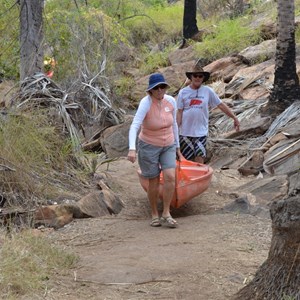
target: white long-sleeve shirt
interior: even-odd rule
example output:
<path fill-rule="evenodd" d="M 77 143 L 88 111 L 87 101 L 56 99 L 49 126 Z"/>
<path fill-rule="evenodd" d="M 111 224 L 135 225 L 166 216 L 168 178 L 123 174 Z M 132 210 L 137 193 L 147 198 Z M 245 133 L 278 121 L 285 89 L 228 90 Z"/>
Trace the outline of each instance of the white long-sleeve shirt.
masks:
<path fill-rule="evenodd" d="M 175 141 L 177 147 L 179 148 L 178 130 L 176 119 L 176 101 L 171 95 L 164 95 L 164 99 L 160 100 L 153 99 L 148 95 L 141 100 L 137 111 L 135 115 L 129 131 L 129 150 L 136 150 L 136 140 L 138 132 L 141 127 L 139 138 L 143 141 L 150 144 L 161 147 L 172 145 Z"/>

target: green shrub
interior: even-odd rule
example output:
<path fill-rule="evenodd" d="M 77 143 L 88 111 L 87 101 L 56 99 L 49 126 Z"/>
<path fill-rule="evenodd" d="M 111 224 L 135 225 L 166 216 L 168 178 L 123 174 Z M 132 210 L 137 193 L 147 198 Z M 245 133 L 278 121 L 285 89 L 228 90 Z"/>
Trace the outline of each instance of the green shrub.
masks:
<path fill-rule="evenodd" d="M 296 27 L 295 36 L 295 41 L 298 45 L 300 42 L 300 27 L 298 27 L 297 29 Z"/>
<path fill-rule="evenodd" d="M 64 80 L 68 82 L 74 81 L 74 77 L 77 79 L 83 76 L 91 78 L 101 70 L 103 61 L 105 69 L 109 69 L 112 59 L 116 52 L 120 51 L 120 44 L 129 44 L 126 37 L 127 31 L 112 19 L 98 10 L 87 8 L 86 10 L 78 12 L 65 12 L 58 9 L 47 13 L 47 19 L 52 21 L 47 27 L 46 32 L 48 43 L 53 50 L 53 55 L 57 63 L 54 75 L 54 80 Z"/>
<path fill-rule="evenodd" d="M 183 9 L 182 4 L 178 3 L 177 5 L 168 6 L 163 9 L 159 7 L 151 7 L 146 10 L 142 13 L 137 13 L 132 15 L 132 17 L 122 21 L 121 23 L 131 34 L 131 41 L 135 46 L 139 47 L 144 45 L 144 43 L 150 43 L 152 44 L 169 41 L 173 41 L 173 43 L 177 39 L 182 37 L 182 29 Z"/>
<path fill-rule="evenodd" d="M 118 78 L 120 79 L 115 80 L 114 83 L 115 88 L 117 97 L 129 97 L 132 87 L 134 87 L 135 83 L 134 79 L 132 77 L 126 76 L 122 76 Z"/>
<path fill-rule="evenodd" d="M 295 300 L 297 299 L 293 296 L 289 296 L 284 294 L 281 300 Z"/>
<path fill-rule="evenodd" d="M 121 0 L 123 1 L 115 0 L 109 0 L 111 1 L 103 0 L 90 0 L 88 5 L 93 7 L 97 9 L 101 9 L 108 15 L 115 18 L 122 19 L 132 15 L 136 13 L 142 13 L 149 7 L 164 7 L 166 4 L 166 0 Z"/>
<path fill-rule="evenodd" d="M 0 37 L 1 41 L 0 56 L 0 74 L 2 74 L 0 77 L 3 77 L 7 79 L 18 79 L 19 75 L 20 52 L 19 35 L 19 13 L 15 1 L 3 1 L 0 6 Z"/>
<path fill-rule="evenodd" d="M 240 51 L 251 45 L 259 43 L 260 39 L 259 30 L 253 30 L 244 25 L 241 19 L 227 19 L 219 22 L 214 33 L 209 35 L 205 37 L 202 43 L 195 44 L 195 48 L 197 52 L 199 57 L 204 57 L 210 60 L 214 60 Z"/>
<path fill-rule="evenodd" d="M 140 70 L 144 75 L 146 75 L 157 71 L 158 68 L 166 67 L 170 64 L 168 58 L 168 53 L 169 53 L 167 49 L 163 50 L 165 51 L 160 51 L 152 53 L 146 56 L 141 65 Z"/>

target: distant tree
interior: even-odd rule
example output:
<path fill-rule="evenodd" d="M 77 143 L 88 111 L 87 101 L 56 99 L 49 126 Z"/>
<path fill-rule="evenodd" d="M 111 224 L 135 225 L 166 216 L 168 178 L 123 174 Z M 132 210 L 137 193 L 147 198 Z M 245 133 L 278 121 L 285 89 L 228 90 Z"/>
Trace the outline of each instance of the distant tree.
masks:
<path fill-rule="evenodd" d="M 44 0 L 20 0 L 20 80 L 24 80 L 28 76 L 30 76 L 36 72 L 41 72 L 43 69 L 43 14 Z"/>
<path fill-rule="evenodd" d="M 299 80 L 296 69 L 295 25 L 295 7 L 294 0 L 277 0 L 278 17 L 277 18 L 277 40 L 276 53 L 274 85 L 270 95 L 268 104 L 264 110 L 264 113 L 268 114 L 274 117 L 281 113 L 283 111 L 295 101 L 300 99 L 300 95 Z"/>
<path fill-rule="evenodd" d="M 183 35 L 184 39 L 188 39 L 193 37 L 193 36 L 199 32 L 197 25 L 196 13 L 197 9 L 197 0 L 185 0 L 184 3 L 184 7 L 183 26 Z"/>

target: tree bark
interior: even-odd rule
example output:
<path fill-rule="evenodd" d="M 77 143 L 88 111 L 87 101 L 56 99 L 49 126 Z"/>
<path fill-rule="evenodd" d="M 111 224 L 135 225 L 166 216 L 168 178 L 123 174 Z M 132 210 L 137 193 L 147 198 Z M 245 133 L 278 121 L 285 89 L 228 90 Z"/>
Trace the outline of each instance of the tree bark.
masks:
<path fill-rule="evenodd" d="M 274 85 L 270 95 L 269 102 L 265 110 L 265 112 L 275 117 L 282 112 L 295 101 L 299 99 L 300 90 L 299 85 L 299 79 L 296 70 L 295 27 L 295 7 L 294 0 L 278 0 L 277 3 L 278 14 L 277 21 L 277 32 L 278 30 L 277 40 L 275 62 L 275 70 Z"/>
<path fill-rule="evenodd" d="M 32 75 L 36 72 L 41 72 L 43 69 L 43 14 L 42 16 L 43 11 L 44 1 L 42 0 L 20 0 L 20 67 L 20 80 L 22 81 L 27 77 Z"/>
<path fill-rule="evenodd" d="M 235 295 L 234 300 L 264 300 L 287 299 L 300 299 L 300 196 L 298 196 L 276 202 L 271 205 L 272 235 L 271 245 L 267 259 L 258 270 L 253 280 L 247 286 L 242 289 Z"/>
<path fill-rule="evenodd" d="M 235 15 L 238 16 L 242 14 L 243 14 L 244 10 L 244 0 L 236 0 L 235 3 Z"/>
<path fill-rule="evenodd" d="M 184 8 L 183 27 L 183 35 L 184 39 L 188 39 L 193 37 L 193 36 L 199 32 L 197 25 L 197 21 L 196 17 L 197 5 L 196 7 L 197 1 L 195 0 L 185 0 L 184 3 Z"/>

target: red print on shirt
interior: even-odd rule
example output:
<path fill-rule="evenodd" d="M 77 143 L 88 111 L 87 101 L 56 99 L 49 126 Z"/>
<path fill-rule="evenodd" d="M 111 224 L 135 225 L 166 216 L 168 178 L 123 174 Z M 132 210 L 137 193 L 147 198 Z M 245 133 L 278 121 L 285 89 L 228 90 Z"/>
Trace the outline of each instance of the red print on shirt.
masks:
<path fill-rule="evenodd" d="M 203 101 L 199 99 L 192 99 L 190 102 L 190 106 L 196 105 L 200 105 Z"/>

